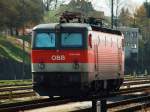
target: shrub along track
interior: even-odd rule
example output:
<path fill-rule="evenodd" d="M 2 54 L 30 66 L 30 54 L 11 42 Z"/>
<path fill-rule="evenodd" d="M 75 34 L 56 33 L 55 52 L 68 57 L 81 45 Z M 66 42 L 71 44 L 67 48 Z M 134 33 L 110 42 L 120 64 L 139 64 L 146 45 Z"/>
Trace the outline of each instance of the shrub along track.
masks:
<path fill-rule="evenodd" d="M 0 85 L 0 88 L 5 88 L 10 87 L 14 88 L 15 87 L 19 87 L 17 88 L 24 86 L 32 86 L 32 83 L 28 83 L 30 84 L 12 84 Z"/>
<path fill-rule="evenodd" d="M 0 100 L 9 99 L 16 98 L 27 97 L 31 96 L 35 96 L 35 93 L 32 88 L 32 84 L 19 84 L 15 85 L 1 85 L 0 88 Z"/>

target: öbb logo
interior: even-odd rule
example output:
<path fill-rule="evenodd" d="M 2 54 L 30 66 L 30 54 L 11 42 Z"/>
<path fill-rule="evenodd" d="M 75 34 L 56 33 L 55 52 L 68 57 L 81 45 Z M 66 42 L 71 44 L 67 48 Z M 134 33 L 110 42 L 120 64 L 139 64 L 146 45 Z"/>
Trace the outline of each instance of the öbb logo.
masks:
<path fill-rule="evenodd" d="M 65 60 L 65 56 L 63 55 L 52 55 L 51 58 L 51 60 L 55 61 L 56 60 Z"/>

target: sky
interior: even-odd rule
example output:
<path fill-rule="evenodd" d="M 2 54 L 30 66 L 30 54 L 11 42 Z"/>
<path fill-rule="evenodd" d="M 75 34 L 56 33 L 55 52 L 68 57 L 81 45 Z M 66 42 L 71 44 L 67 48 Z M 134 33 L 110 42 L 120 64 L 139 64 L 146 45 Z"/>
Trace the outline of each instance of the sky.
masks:
<path fill-rule="evenodd" d="M 110 16 L 111 12 L 110 14 L 111 10 L 109 9 L 111 9 L 108 2 L 110 0 L 88 0 L 91 1 L 95 9 L 99 11 L 104 11 L 104 13 L 106 16 Z M 132 13 L 137 7 L 138 7 L 143 4 L 143 2 L 147 1 L 145 0 L 123 0 L 121 1 L 125 1 L 124 4 L 125 7 L 126 5 L 129 9 L 129 11 L 130 9 Z M 150 1 L 150 0 L 147 0 L 149 1 Z"/>
<path fill-rule="evenodd" d="M 93 6 L 95 9 L 95 10 L 100 11 L 104 11 L 105 16 L 110 16 L 111 14 L 111 8 L 108 1 L 112 1 L 110 0 L 86 0 L 92 2 Z M 146 0 L 120 0 L 123 1 L 124 6 L 123 4 L 122 6 L 128 7 L 128 8 L 132 14 L 134 12 L 136 8 L 137 8 L 141 5 L 144 4 L 142 3 L 146 1 Z M 67 2 L 64 3 L 69 3 L 70 0 L 63 0 Z M 147 0 L 149 3 L 150 1 L 150 0 Z"/>

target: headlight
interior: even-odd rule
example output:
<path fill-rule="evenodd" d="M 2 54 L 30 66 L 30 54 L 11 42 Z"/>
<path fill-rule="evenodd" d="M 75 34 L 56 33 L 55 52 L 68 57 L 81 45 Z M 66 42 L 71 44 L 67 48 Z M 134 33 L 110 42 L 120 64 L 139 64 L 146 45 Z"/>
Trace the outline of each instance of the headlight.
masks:
<path fill-rule="evenodd" d="M 79 63 L 76 62 L 73 64 L 73 68 L 77 70 L 77 68 L 78 70 L 80 66 Z"/>
<path fill-rule="evenodd" d="M 45 64 L 41 63 L 43 64 L 38 64 L 38 68 L 42 70 L 45 69 Z"/>

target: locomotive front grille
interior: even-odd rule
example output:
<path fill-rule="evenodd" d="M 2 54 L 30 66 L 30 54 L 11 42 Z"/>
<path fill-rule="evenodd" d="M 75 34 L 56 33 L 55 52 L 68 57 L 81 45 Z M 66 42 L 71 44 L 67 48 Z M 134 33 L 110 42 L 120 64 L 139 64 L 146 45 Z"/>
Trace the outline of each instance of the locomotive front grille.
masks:
<path fill-rule="evenodd" d="M 40 72 L 42 73 L 33 73 L 33 80 L 34 86 L 39 85 L 45 87 L 65 87 L 72 86 L 70 87 L 77 86 L 78 84 L 78 87 L 81 83 L 81 73 L 61 73 L 63 72 L 59 73 L 60 72 L 56 73 L 52 72 L 46 73 Z"/>

